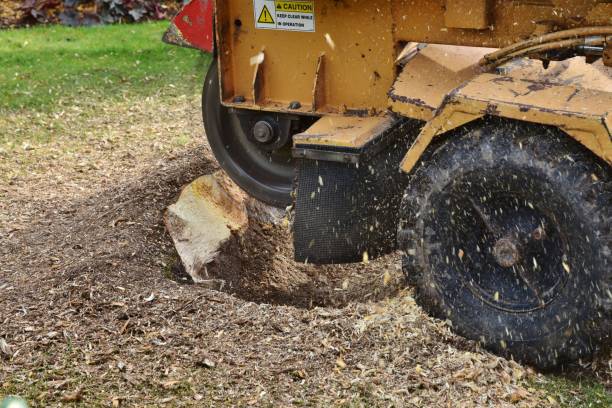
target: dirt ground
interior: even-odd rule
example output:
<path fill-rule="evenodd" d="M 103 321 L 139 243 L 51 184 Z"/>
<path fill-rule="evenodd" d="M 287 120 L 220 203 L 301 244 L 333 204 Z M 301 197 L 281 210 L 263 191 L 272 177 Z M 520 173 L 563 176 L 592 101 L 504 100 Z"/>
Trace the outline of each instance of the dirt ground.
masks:
<path fill-rule="evenodd" d="M 173 202 L 184 183 L 219 169 L 203 140 L 197 98 L 152 99 L 98 106 L 52 114 L 22 114 L 0 117 L 0 131 L 9 136 L 0 153 L 0 394 L 21 394 L 34 406 L 57 406 L 81 403 L 85 406 L 420 406 L 434 407 L 505 406 L 555 406 L 561 403 L 539 386 L 546 378 L 521 365 L 490 355 L 474 343 L 453 335 L 446 323 L 428 318 L 415 303 L 409 290 L 404 289 L 396 254 L 368 264 L 331 269 L 294 265 L 287 239 L 272 245 L 264 227 L 248 252 L 259 272 L 243 272 L 253 288 L 230 294 L 187 283 L 174 273 L 175 253 L 161 221 L 164 208 Z M 262 281 L 263 270 L 266 276 L 289 277 L 295 271 L 311 279 L 309 294 L 293 300 L 274 291 L 274 282 Z M 581 368 L 580 373 L 610 386 L 609 362 L 602 358 Z M 334 276 L 326 287 L 326 276 Z"/>

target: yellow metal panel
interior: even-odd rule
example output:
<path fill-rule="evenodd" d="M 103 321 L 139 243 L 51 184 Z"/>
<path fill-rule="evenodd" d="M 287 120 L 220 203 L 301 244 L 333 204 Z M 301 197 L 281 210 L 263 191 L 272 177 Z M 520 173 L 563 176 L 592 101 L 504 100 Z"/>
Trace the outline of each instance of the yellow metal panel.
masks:
<path fill-rule="evenodd" d="M 325 54 L 323 81 L 318 83 L 318 101 L 325 101 L 325 105 L 316 108 L 319 113 L 343 113 L 357 110 L 363 113 L 384 110 L 387 104 L 387 93 L 395 77 L 394 62 L 396 52 L 392 32 L 391 2 L 387 0 L 315 1 L 316 33 L 255 29 L 253 1 L 237 0 L 217 1 L 220 21 L 218 35 L 225 103 L 232 106 L 235 96 L 244 97 L 247 101 L 235 106 L 255 108 L 287 110 L 291 101 L 299 101 L 303 107 L 296 112 L 308 112 L 312 110 L 316 75 L 320 56 Z M 262 88 L 260 101 L 253 101 L 253 59 L 263 50 L 265 57 L 261 64 Z"/>
<path fill-rule="evenodd" d="M 315 32 L 297 32 L 256 28 L 254 0 L 218 0 L 216 20 L 217 34 L 217 48 L 220 59 L 223 104 L 227 106 L 306 114 L 378 114 L 387 107 L 387 94 L 396 77 L 395 57 L 406 42 L 414 42 L 486 47 L 499 47 L 511 44 L 537 33 L 570 28 L 612 23 L 612 8 L 607 0 L 512 0 L 314 0 Z M 427 117 L 427 108 L 417 107 L 413 116 Z M 476 15 L 478 22 L 469 21 Z"/>
<path fill-rule="evenodd" d="M 612 42 L 608 41 L 605 48 L 604 47 L 603 57 L 602 59 L 604 64 L 608 67 L 612 67 Z"/>
<path fill-rule="evenodd" d="M 405 64 L 389 94 L 390 109 L 405 116 L 421 120 L 430 120 L 448 93 L 457 88 L 460 84 L 482 72 L 478 62 L 482 57 L 492 50 L 488 48 L 478 48 L 457 46 L 435 45 L 428 46 L 419 52 Z"/>
<path fill-rule="evenodd" d="M 581 89 L 574 86 L 565 86 L 528 80 L 518 80 L 511 77 L 500 76 L 491 74 L 482 74 L 471 81 L 458 92 L 458 96 L 489 103 L 492 108 L 498 103 L 505 105 L 515 106 L 522 112 L 526 119 L 539 110 L 570 114 L 574 116 L 595 117 L 603 117 L 612 107 L 612 89 L 607 92 L 588 89 Z"/>
<path fill-rule="evenodd" d="M 556 126 L 563 130 L 605 161 L 612 164 L 612 144 L 609 124 L 610 112 L 612 108 L 612 91 L 578 88 L 574 86 L 554 84 L 545 82 L 537 82 L 490 74 L 483 74 L 476 77 L 451 95 L 435 116 L 422 131 L 402 162 L 401 167 L 403 171 L 410 172 L 428 145 L 435 136 L 462 125 L 485 115 L 491 115 Z"/>
<path fill-rule="evenodd" d="M 595 25 L 608 25 L 612 24 L 612 2 L 608 1 L 598 1 L 591 9 L 586 12 L 586 19 L 590 24 Z"/>
<path fill-rule="evenodd" d="M 612 92 L 612 69 L 605 66 L 601 60 L 588 65 L 583 57 L 576 57 L 568 60 L 557 62 L 551 62 L 548 68 L 545 69 L 540 61 L 535 60 L 523 59 L 517 60 L 503 67 L 503 74 L 512 78 L 562 85 L 570 85 L 580 88 L 598 90 L 608 92 Z"/>
<path fill-rule="evenodd" d="M 507 46 L 535 33 L 544 27 L 551 31 L 554 27 L 567 29 L 582 26 L 611 24 L 612 20 L 612 10 L 607 0 L 547 0 L 543 1 L 535 0 L 491 0 L 490 23 L 489 28 L 481 30 L 448 27 L 446 23 L 445 17 L 446 9 L 445 0 L 393 0 L 393 10 L 396 27 L 395 36 L 397 40 L 445 44 L 451 44 L 497 48 Z"/>
<path fill-rule="evenodd" d="M 491 0 L 446 0 L 445 17 L 445 23 L 446 27 L 453 28 L 482 29 L 488 28 L 490 24 L 490 10 Z"/>
<path fill-rule="evenodd" d="M 395 121 L 390 117 L 368 117 L 324 116 L 316 122 L 307 130 L 300 134 L 293 136 L 294 146 L 303 145 L 335 146 L 342 147 L 346 147 L 358 149 L 364 146 L 374 138 L 392 125 Z"/>
<path fill-rule="evenodd" d="M 461 106 L 445 105 L 449 107 L 442 110 L 430 121 L 426 125 L 421 131 L 406 154 L 400 165 L 401 170 L 407 173 L 411 171 L 432 141 L 435 136 L 446 132 L 478 119 L 484 116 L 480 111 L 479 107 L 470 106 L 468 103 Z"/>

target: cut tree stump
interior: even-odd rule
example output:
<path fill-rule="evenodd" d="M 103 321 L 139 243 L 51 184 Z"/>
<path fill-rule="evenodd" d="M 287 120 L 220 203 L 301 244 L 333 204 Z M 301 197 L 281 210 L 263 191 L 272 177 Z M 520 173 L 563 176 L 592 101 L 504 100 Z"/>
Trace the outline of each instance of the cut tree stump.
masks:
<path fill-rule="evenodd" d="M 221 253 L 226 251 L 226 246 L 231 245 L 235 235 L 239 235 L 246 229 L 248 222 L 245 206 L 246 195 L 225 176 L 219 172 L 214 174 L 200 177 L 184 187 L 176 203 L 168 207 L 164 219 L 168 231 L 173 240 L 175 247 L 185 269 L 195 283 L 203 283 L 215 278 L 212 269 Z"/>

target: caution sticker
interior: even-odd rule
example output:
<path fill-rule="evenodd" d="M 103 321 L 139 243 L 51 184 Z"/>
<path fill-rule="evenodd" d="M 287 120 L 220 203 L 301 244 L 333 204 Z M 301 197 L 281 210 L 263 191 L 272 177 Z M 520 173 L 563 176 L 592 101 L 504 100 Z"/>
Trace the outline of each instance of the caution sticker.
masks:
<path fill-rule="evenodd" d="M 314 0 L 254 0 L 255 27 L 259 29 L 267 29 L 293 31 L 315 32 L 315 23 Z"/>

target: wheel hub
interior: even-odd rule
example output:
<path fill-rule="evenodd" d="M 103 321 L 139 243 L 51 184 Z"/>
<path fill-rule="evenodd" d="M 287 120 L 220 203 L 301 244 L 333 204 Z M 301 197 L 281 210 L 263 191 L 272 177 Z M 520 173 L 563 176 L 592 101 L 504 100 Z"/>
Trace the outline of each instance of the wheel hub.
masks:
<path fill-rule="evenodd" d="M 272 142 L 275 138 L 275 134 L 274 129 L 271 124 L 264 120 L 260 120 L 254 125 L 253 130 L 253 136 L 256 141 L 263 144 L 267 144 Z"/>
<path fill-rule="evenodd" d="M 518 312 L 530 311 L 543 307 L 555 299 L 568 280 L 562 263 L 568 256 L 560 225 L 544 211 L 523 197 L 520 193 L 500 191 L 498 185 L 509 185 L 514 179 L 506 180 L 502 178 L 492 179 L 491 185 L 476 185 L 470 176 L 467 180 L 459 179 L 447 190 L 443 191 L 434 199 L 440 203 L 439 210 L 428 216 L 427 223 L 432 229 L 431 240 L 439 243 L 449 254 L 431 260 L 441 269 L 447 270 L 449 276 L 457 274 L 465 286 L 471 290 L 476 298 L 496 308 Z"/>
<path fill-rule="evenodd" d="M 509 238 L 500 238 L 495 244 L 493 248 L 493 254 L 496 261 L 499 265 L 505 268 L 509 268 L 515 265 L 520 259 L 520 252 L 518 246 L 513 239 Z"/>

